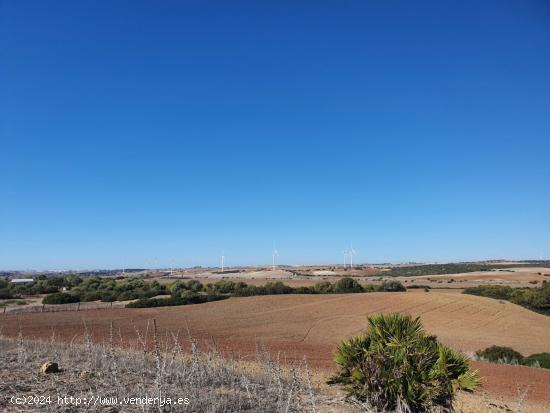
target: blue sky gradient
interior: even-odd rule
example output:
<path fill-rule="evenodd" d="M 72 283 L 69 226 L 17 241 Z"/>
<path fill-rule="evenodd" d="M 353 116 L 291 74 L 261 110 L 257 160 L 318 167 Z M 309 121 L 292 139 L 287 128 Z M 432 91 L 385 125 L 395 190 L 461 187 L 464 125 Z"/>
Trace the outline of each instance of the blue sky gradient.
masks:
<path fill-rule="evenodd" d="M 358 262 L 447 261 L 493 258 L 550 258 L 550 7 L 546 1 L 509 1 L 259 2 L 26 1 L 2 0 L 0 8 L 0 269 L 44 269 L 216 265 L 223 249 L 227 265 L 269 264 L 274 241 L 282 262 L 291 264 L 342 262 L 342 252 L 353 239 Z"/>

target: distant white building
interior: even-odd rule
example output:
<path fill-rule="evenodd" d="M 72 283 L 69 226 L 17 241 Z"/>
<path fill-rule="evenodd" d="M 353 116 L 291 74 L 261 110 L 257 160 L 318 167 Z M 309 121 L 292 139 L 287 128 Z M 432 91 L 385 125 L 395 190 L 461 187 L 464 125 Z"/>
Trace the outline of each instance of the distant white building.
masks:
<path fill-rule="evenodd" d="M 11 282 L 14 284 L 21 285 L 23 286 L 28 285 L 34 282 L 34 279 L 30 278 L 24 278 L 20 279 L 11 279 Z"/>

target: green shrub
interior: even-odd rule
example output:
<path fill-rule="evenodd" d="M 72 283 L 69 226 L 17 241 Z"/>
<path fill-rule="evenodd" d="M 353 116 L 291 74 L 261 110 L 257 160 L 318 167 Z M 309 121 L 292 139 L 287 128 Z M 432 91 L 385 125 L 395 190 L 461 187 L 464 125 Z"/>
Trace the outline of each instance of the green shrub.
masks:
<path fill-rule="evenodd" d="M 429 289 L 427 290 L 431 289 L 431 286 L 422 284 L 414 284 L 416 285 L 411 285 L 406 288 L 409 289 L 425 289 L 423 290 Z"/>
<path fill-rule="evenodd" d="M 446 264 L 429 264 L 405 266 L 396 266 L 384 272 L 384 276 L 418 276 L 429 275 L 452 274 L 457 274 L 469 272 L 486 271 L 501 269 L 505 270 L 511 267 L 527 267 L 540 266 L 540 263 L 508 264 L 493 264 L 471 263 L 448 263 Z"/>
<path fill-rule="evenodd" d="M 208 284 L 205 288 L 206 292 L 210 291 L 221 294 L 228 294 L 233 293 L 236 289 L 246 288 L 248 285 L 243 282 L 234 282 L 232 281 L 222 280 L 212 284 Z"/>
<path fill-rule="evenodd" d="M 384 281 L 381 285 L 378 290 L 384 292 L 402 292 L 407 290 L 406 288 L 401 282 L 393 280 L 389 280 L 391 281 Z"/>
<path fill-rule="evenodd" d="M 333 293 L 355 293 L 364 292 L 362 287 L 355 279 L 348 277 L 340 279 L 334 284 L 333 289 Z"/>
<path fill-rule="evenodd" d="M 16 297 L 10 289 L 6 288 L 2 288 L 1 290 L 0 288 L 0 299 L 11 299 L 16 298 Z"/>
<path fill-rule="evenodd" d="M 484 350 L 477 351 L 476 354 L 478 357 L 484 360 L 495 363 L 516 364 L 521 362 L 523 360 L 523 356 L 518 352 L 509 347 L 501 346 L 494 346 L 489 347 Z"/>
<path fill-rule="evenodd" d="M 67 293 L 60 292 L 56 293 L 53 293 L 45 296 L 42 301 L 43 304 L 60 304 L 75 303 L 80 301 L 80 297 Z"/>
<path fill-rule="evenodd" d="M 329 282 L 323 281 L 325 282 L 320 282 L 315 284 L 312 288 L 313 288 L 313 293 L 318 294 L 328 294 L 333 292 L 333 285 Z"/>
<path fill-rule="evenodd" d="M 522 365 L 529 366 L 539 367 L 547 369 L 550 369 L 550 353 L 537 353 L 524 358 L 521 362 Z"/>
<path fill-rule="evenodd" d="M 173 306 L 197 304 L 225 299 L 229 297 L 224 295 L 208 294 L 194 293 L 190 291 L 184 291 L 179 297 L 174 295 L 164 298 L 142 298 L 129 303 L 124 307 L 131 308 L 143 308 L 154 307 Z"/>
<path fill-rule="evenodd" d="M 290 294 L 294 293 L 294 289 L 291 287 L 286 285 L 279 281 L 274 283 L 270 282 L 266 283 L 264 287 L 267 295 L 289 294 Z"/>
<path fill-rule="evenodd" d="M 313 294 L 313 292 L 311 288 L 303 286 L 299 287 L 295 287 L 293 293 L 296 294 Z"/>
<path fill-rule="evenodd" d="M 183 291 L 189 291 L 198 292 L 202 291 L 204 287 L 202 283 L 196 280 L 190 280 L 186 282 L 184 281 L 177 281 L 170 286 L 170 291 L 173 295 L 177 295 Z"/>
<path fill-rule="evenodd" d="M 80 301 L 84 302 L 97 301 L 101 299 L 101 293 L 98 291 L 88 291 L 90 292 L 86 292 L 79 295 L 80 299 Z"/>
<path fill-rule="evenodd" d="M 413 319 L 408 315 L 391 314 L 373 316 L 368 319 L 369 329 L 367 334 L 341 342 L 333 358 L 341 368 L 340 373 L 329 379 L 329 384 L 342 384 L 349 396 L 371 405 L 376 409 L 392 411 L 398 409 L 415 413 L 431 411 L 437 409 L 451 409 L 453 398 L 457 389 L 472 391 L 476 389 L 480 382 L 476 372 L 471 370 L 466 356 L 439 343 L 435 337 L 427 335 L 424 331 L 419 318 Z"/>
<path fill-rule="evenodd" d="M 253 296 L 260 295 L 266 295 L 267 293 L 265 289 L 261 286 L 246 285 L 248 286 L 244 287 L 243 287 L 235 289 L 233 293 L 234 296 L 239 297 Z"/>

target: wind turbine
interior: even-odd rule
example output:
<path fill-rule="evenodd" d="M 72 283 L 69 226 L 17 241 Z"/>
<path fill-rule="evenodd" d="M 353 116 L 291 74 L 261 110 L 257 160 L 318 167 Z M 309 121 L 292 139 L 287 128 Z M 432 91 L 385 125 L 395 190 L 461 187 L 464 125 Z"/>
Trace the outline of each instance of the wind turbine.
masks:
<path fill-rule="evenodd" d="M 222 254 L 220 258 L 221 264 L 221 271 L 223 274 L 224 270 L 224 262 L 225 256 L 224 258 L 224 253 L 222 250 Z"/>
<path fill-rule="evenodd" d="M 346 259 L 348 254 L 348 250 L 344 250 L 343 252 L 344 260 L 344 268 L 345 268 L 347 263 Z"/>
<path fill-rule="evenodd" d="M 277 250 L 274 245 L 272 253 L 272 270 L 275 271 L 275 257 L 279 256 L 278 250 Z"/>
<path fill-rule="evenodd" d="M 356 251 L 354 250 L 352 242 L 350 242 L 350 248 L 348 252 L 350 257 L 350 268 L 354 267 L 353 266 L 353 255 L 356 255 Z"/>

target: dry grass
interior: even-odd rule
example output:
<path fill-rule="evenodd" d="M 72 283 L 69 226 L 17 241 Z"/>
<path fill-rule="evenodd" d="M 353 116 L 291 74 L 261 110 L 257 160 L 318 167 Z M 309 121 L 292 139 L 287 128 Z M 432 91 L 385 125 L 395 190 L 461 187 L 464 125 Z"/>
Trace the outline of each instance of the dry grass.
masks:
<path fill-rule="evenodd" d="M 320 396 L 311 381 L 311 374 L 305 362 L 285 367 L 267 352 L 259 350 L 253 364 L 223 357 L 214 349 L 201 352 L 193 338 L 187 337 L 192 350 L 190 354 L 182 351 L 180 335 L 174 334 L 161 340 L 154 322 L 147 331 L 137 331 L 133 340 L 125 342 L 112 324 L 108 339 L 101 344 L 93 343 L 87 325 L 82 326 L 85 334 L 69 343 L 58 343 L 54 335 L 47 341 L 24 340 L 21 334 L 16 338 L 0 337 L 0 411 L 60 411 L 64 412 L 85 411 L 118 412 L 324 412 L 349 411 L 341 399 Z M 189 403 L 161 408 L 157 405 L 101 405 L 97 400 L 91 405 L 58 405 L 57 396 L 70 396 L 90 399 L 94 397 L 111 398 L 136 397 L 187 398 Z M 52 403 L 39 406 L 25 405 L 16 406 L 10 403 L 11 396 L 29 396 L 51 396 Z M 49 374 L 39 373 L 39 366 L 48 361 L 58 363 L 62 372 Z"/>

